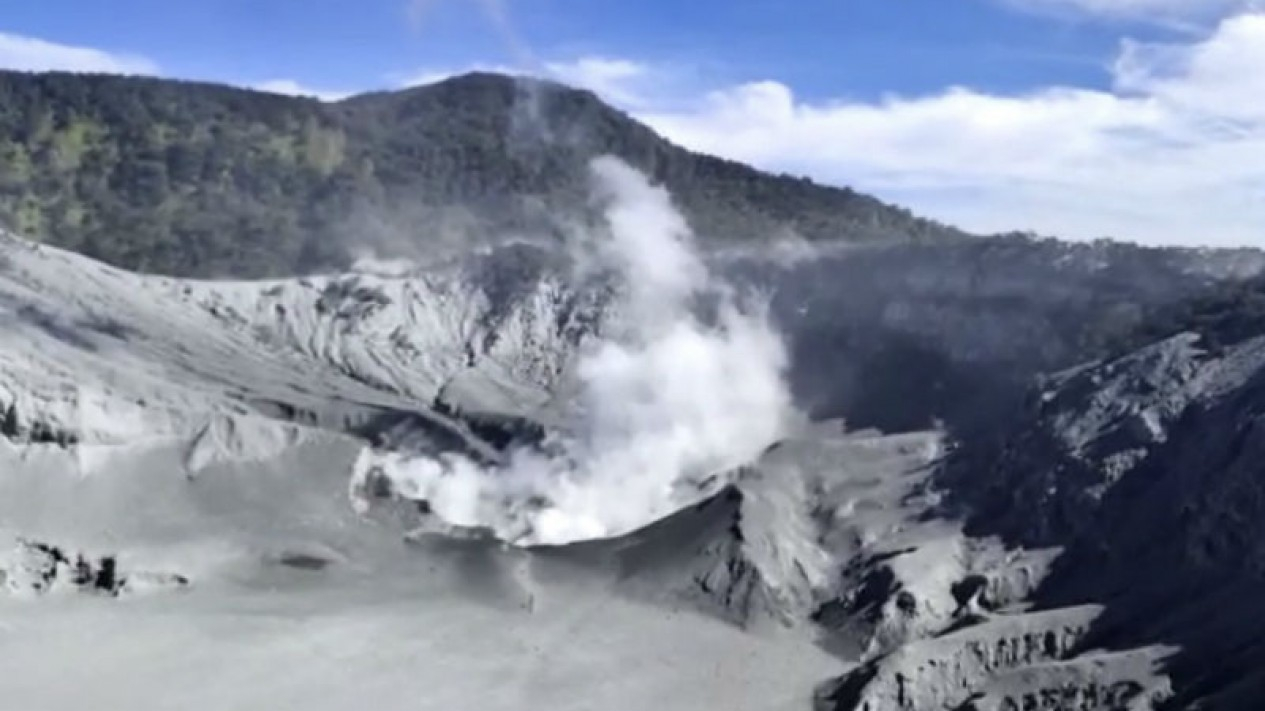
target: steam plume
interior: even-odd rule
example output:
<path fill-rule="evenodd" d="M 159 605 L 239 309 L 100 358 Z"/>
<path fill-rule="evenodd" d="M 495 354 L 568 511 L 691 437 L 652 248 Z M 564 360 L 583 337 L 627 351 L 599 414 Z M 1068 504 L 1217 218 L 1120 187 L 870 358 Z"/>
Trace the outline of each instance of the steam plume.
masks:
<path fill-rule="evenodd" d="M 530 46 L 518 32 L 505 5 L 505 0 L 475 0 L 483 16 L 495 31 L 504 45 L 518 65 L 536 71 L 543 65 L 536 57 Z M 425 17 L 440 0 L 411 0 L 406 7 L 409 20 L 414 28 L 420 28 Z"/>
<path fill-rule="evenodd" d="M 621 281 L 621 298 L 602 336 L 581 349 L 575 369 L 579 395 L 573 423 L 546 452 L 525 448 L 512 452 L 507 466 L 489 469 L 458 455 L 414 457 L 398 453 L 366 453 L 357 467 L 360 485 L 371 470 L 381 471 L 403 497 L 427 501 L 438 516 L 455 525 L 489 527 L 502 539 L 519 544 L 556 543 L 622 534 L 688 505 L 709 492 L 708 479 L 748 463 L 782 435 L 791 407 L 783 376 L 787 355 L 760 308 L 743 310 L 722 284 L 716 283 L 692 247 L 690 230 L 664 191 L 615 158 L 599 158 L 591 165 L 595 197 L 602 202 L 608 228 L 596 241 L 597 259 Z M 700 319 L 695 305 L 707 296 L 718 301 L 713 318 Z"/>

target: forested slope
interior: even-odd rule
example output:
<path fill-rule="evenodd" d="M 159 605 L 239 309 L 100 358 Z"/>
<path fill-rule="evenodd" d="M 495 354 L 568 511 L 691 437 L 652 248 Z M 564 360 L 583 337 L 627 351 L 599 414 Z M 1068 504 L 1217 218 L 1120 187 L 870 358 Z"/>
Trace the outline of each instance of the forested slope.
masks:
<path fill-rule="evenodd" d="M 675 146 L 591 94 L 551 83 L 475 73 L 420 88 L 363 95 L 332 104 L 229 87 L 149 78 L 0 72 L 0 222 L 18 233 L 132 269 L 180 275 L 263 276 L 342 266 L 358 248 L 388 255 L 424 253 L 438 246 L 513 233 L 547 235 L 586 213 L 586 166 L 591 157 L 612 152 L 668 186 L 696 228 L 707 237 L 728 240 L 759 239 L 791 233 L 814 240 L 885 241 L 932 240 L 961 234 L 864 195 L 795 178 L 765 174 L 741 164 L 695 154 Z"/>

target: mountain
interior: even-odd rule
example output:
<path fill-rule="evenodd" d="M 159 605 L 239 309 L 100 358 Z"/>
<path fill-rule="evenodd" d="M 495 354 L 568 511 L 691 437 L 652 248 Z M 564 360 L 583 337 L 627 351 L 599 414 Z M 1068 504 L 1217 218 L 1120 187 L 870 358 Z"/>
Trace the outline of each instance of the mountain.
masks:
<path fill-rule="evenodd" d="M 625 167 L 593 166 L 606 225 L 586 236 L 603 244 L 597 267 L 550 243 L 506 243 L 426 264 L 264 280 L 196 280 L 136 273 L 49 245 L 0 235 L 0 544 L 0 649 L 22 672 L 0 676 L 0 696 L 19 707 L 78 708 L 85 687 L 105 706 L 260 707 L 282 698 L 304 708 L 342 708 L 364 692 L 394 708 L 521 708 L 525 700 L 556 708 L 770 709 L 1007 711 L 1027 708 L 1250 709 L 1259 695 L 1261 561 L 1258 449 L 1265 328 L 1259 317 L 1261 254 L 1066 243 L 1020 237 L 864 246 L 835 243 L 789 255 L 765 243 L 702 251 L 672 230 L 671 205 Z M 104 660 L 83 638 L 127 638 L 129 653 Z M 233 680 L 211 699 L 189 695 L 206 673 Z"/>
<path fill-rule="evenodd" d="M 212 282 L 133 274 L 66 251 L 9 237 L 0 242 L 0 540 L 14 539 L 12 553 L 0 555 L 0 583 L 8 595 L 37 599 L 12 613 L 0 598 L 6 652 L 26 661 L 25 674 L 0 679 L 0 693 L 23 706 L 72 707 L 72 693 L 48 674 L 67 675 L 64 654 L 94 653 L 64 640 L 84 633 L 128 636 L 133 654 L 96 666 L 74 656 L 71 676 L 117 706 L 159 701 L 188 706 L 189 670 L 166 661 L 177 638 L 186 663 L 242 679 L 219 700 L 251 707 L 284 692 L 307 708 L 337 708 L 348 683 L 406 707 L 426 690 L 447 689 L 450 703 L 482 695 L 494 679 L 520 674 L 488 707 L 511 708 L 547 692 L 527 680 L 549 670 L 585 701 L 599 694 L 613 708 L 693 708 L 728 700 L 735 709 L 1011 709 L 1049 697 L 1054 708 L 1148 708 L 1177 699 L 1252 697 L 1255 628 L 1246 622 L 1258 593 L 1253 425 L 1264 361 L 1260 338 L 1223 337 L 1224 351 L 1206 351 L 1191 334 L 1052 376 L 987 440 L 928 430 L 888 434 L 829 419 L 797 424 L 736 472 L 687 482 L 677 510 L 620 535 L 529 546 L 506 545 L 496 527 L 434 520 L 471 494 L 532 518 L 552 504 L 517 488 L 516 459 L 556 444 L 511 422 L 565 432 L 575 400 L 570 383 L 618 319 L 619 305 L 515 245 L 397 277 L 360 273 L 260 281 Z M 792 268 L 771 258 L 755 283 L 751 255 L 714 273 L 742 290 L 781 284 L 785 294 L 801 294 L 808 261 Z M 493 468 L 504 487 L 477 494 L 436 489 L 417 464 L 448 461 L 440 482 L 469 477 L 466 461 Z M 359 646 L 292 689 L 296 655 L 349 634 Z M 824 349 L 816 359 L 791 351 L 790 382 L 824 383 L 839 367 Z M 790 321 L 799 308 L 776 307 L 769 313 L 793 341 L 821 328 L 818 320 Z M 930 316 L 951 282 L 946 276 L 901 311 Z M 924 334 L 949 354 L 980 337 L 969 328 Z M 407 660 L 441 658 L 464 670 L 462 685 Z M 72 595 L 132 598 L 116 612 L 74 605 Z M 980 383 L 995 362 L 958 355 Z M 962 313 L 987 307 L 985 283 Z M 913 400 L 906 408 L 929 416 L 935 399 Z M 617 669 L 629 686 L 605 695 Z M 834 273 L 847 259 L 837 256 L 816 267 Z M 1051 309 L 1036 299 L 1003 308 Z M 173 614 L 194 621 L 172 633 Z"/>
<path fill-rule="evenodd" d="M 488 419 L 473 427 L 469 411 L 544 422 L 582 338 L 593 338 L 592 308 L 546 271 L 506 291 L 503 275 L 525 260 L 515 247 L 401 277 L 349 274 L 252 282 L 207 282 L 130 273 L 57 248 L 0 236 L 0 640 L 0 655 L 17 665 L 0 677 L 1 706 L 55 710 L 81 708 L 86 692 L 102 708 L 349 708 L 368 694 L 383 709 L 454 708 L 520 709 L 646 708 L 686 711 L 718 704 L 743 711 L 805 708 L 815 683 L 832 672 L 838 662 L 797 635 L 776 639 L 753 636 L 724 621 L 723 575 L 731 563 L 762 571 L 757 589 L 782 589 L 777 562 L 746 555 L 734 534 L 735 505 L 724 495 L 683 526 L 655 526 L 622 539 L 545 552 L 447 530 L 436 536 L 417 529 L 425 511 L 406 486 L 366 487 L 374 454 L 434 455 L 495 464 L 509 458 L 513 443 L 496 446 Z M 128 651 L 94 663 L 103 646 L 125 641 Z M 706 669 L 724 684 L 700 683 L 694 664 L 715 659 Z M 773 611 L 733 605 L 734 617 Z M 695 571 L 711 576 L 706 591 L 692 584 Z M 764 527 L 743 524 L 748 536 L 776 527 L 776 518 Z M 642 584 L 627 585 L 624 570 L 637 573 Z M 207 675 L 232 683 L 205 687 Z M 627 547 L 644 540 L 633 561 Z"/>
<path fill-rule="evenodd" d="M 363 252 L 388 257 L 430 255 L 511 234 L 548 238 L 589 217 L 585 175 L 589 159 L 604 154 L 616 155 L 668 187 L 699 234 L 722 241 L 764 239 L 792 234 L 808 239 L 859 242 L 922 241 L 961 236 L 959 232 L 848 189 L 826 187 L 804 179 L 766 174 L 733 162 L 692 153 L 670 143 L 590 93 L 543 81 L 475 73 L 404 91 L 365 94 L 332 104 L 221 86 L 145 78 L 0 72 L 0 222 L 18 233 L 129 269 L 170 275 L 260 277 L 344 267 Z"/>
<path fill-rule="evenodd" d="M 101 707 L 337 709 L 371 697 L 384 708 L 749 709 L 1025 711 L 1029 709 L 1256 709 L 1262 696 L 1265 489 L 1260 470 L 1265 392 L 1265 256 L 1256 251 L 1150 249 L 1111 242 L 1072 244 L 1029 237 L 890 239 L 865 231 L 791 250 L 765 240 L 689 239 L 671 202 L 620 161 L 586 157 L 619 134 L 593 112 L 559 137 L 574 91 L 477 74 L 412 92 L 364 96 L 335 105 L 158 81 L 47 75 L 16 83 L 121 87 L 106 104 L 147 113 L 146 91 L 171 99 L 164 116 L 181 114 L 186 90 L 210 116 L 207 155 L 223 149 L 240 171 L 172 193 L 133 175 L 92 183 L 126 131 L 172 125 L 171 119 L 122 122 L 118 135 L 81 123 L 30 127 L 44 147 L 8 165 L 68 159 L 9 184 L 58 196 L 66 183 L 130 216 L 139 231 L 99 232 L 81 251 L 118 247 L 112 260 L 149 270 L 254 274 L 340 264 L 391 235 L 425 246 L 410 261 L 267 279 L 194 279 L 129 270 L 49 243 L 0 233 L 0 650 L 15 667 L 0 677 L 0 698 L 16 708 L 82 708 L 85 688 Z M 233 211 L 331 210 L 327 216 L 399 207 L 392 189 L 309 203 L 294 172 L 253 170 L 283 152 L 329 179 L 388 126 L 369 175 L 428 180 L 445 211 L 458 201 L 482 227 L 557 230 L 556 240 L 484 242 L 462 227 L 455 246 L 378 221 L 383 233 L 351 244 L 332 230 L 285 247 L 233 233 Z M 715 177 L 673 175 L 691 220 L 748 208 L 779 222 L 755 185 L 795 185 L 735 167 L 754 182 L 720 192 Z M 443 169 L 406 139 L 439 127 L 496 145 Z M 233 249 L 185 253 L 159 235 L 197 208 Z M 320 115 L 304 145 L 266 142 L 272 109 L 289 118 Z M 805 215 L 819 215 L 842 191 L 795 188 Z M 550 186 L 536 217 L 513 190 L 518 181 Z M 554 109 L 545 143 L 524 105 Z M 156 128 L 154 141 L 185 155 L 184 135 Z M 105 655 L 83 640 L 125 640 L 127 653 Z M 156 203 L 122 208 L 146 184 Z"/>
<path fill-rule="evenodd" d="M 1259 306 L 1264 283 L 1258 278 L 1226 285 L 1158 309 L 1123 336 L 1111 355 L 1037 378 L 1023 402 L 988 430 L 960 440 L 937 466 L 929 488 L 940 498 L 929 519 L 961 521 L 967 541 L 999 543 L 1018 559 L 1035 556 L 1041 564 L 1025 571 L 1018 587 L 1003 568 L 957 584 L 971 603 L 970 617 L 925 639 L 905 639 L 822 689 L 824 708 L 847 710 L 876 708 L 972 710 L 1026 708 L 1253 709 L 1265 693 L 1260 667 L 1265 655 L 1265 624 L 1254 603 L 1265 593 L 1262 536 L 1261 416 L 1265 408 L 1265 321 Z"/>
<path fill-rule="evenodd" d="M 131 273 L 52 247 L 5 236 L 0 243 L 0 542 L 13 541 L 10 554 L 0 549 L 0 650 L 23 663 L 23 673 L 0 678 L 0 696 L 22 707 L 71 708 L 85 684 L 104 705 L 190 705 L 191 668 L 243 680 L 198 703 L 256 707 L 282 693 L 305 708 L 342 708 L 349 685 L 402 709 L 426 699 L 437 708 L 479 697 L 487 708 L 516 708 L 537 697 L 554 708 L 588 708 L 595 697 L 614 708 L 808 709 L 815 685 L 860 659 L 949 624 L 955 605 L 948 585 L 979 571 L 1032 565 L 980 544 L 969 561 L 945 553 L 969 545 L 956 524 L 926 519 L 936 502 L 924 490 L 945 447 L 943 434 L 848 431 L 837 420 L 797 425 L 736 470 L 672 479 L 669 495 L 679 508 L 617 535 L 523 546 L 500 540 L 499 513 L 536 520 L 561 503 L 533 492 L 533 451 L 549 455 L 557 441 L 494 436 L 501 423 L 531 421 L 565 436 L 575 407 L 600 408 L 600 389 L 572 394 L 632 309 L 547 268 L 507 281 L 527 259 L 520 245 L 396 277 L 359 273 L 262 281 L 210 282 Z M 647 359 L 661 368 L 708 350 L 692 337 L 685 351 L 623 352 L 606 378 Z M 90 665 L 91 646 L 65 643 L 83 635 L 128 637 L 131 653 Z M 618 480 L 587 505 L 637 509 L 638 489 Z M 719 385 L 735 391 L 760 373 L 750 341 L 739 339 L 739 372 Z M 669 440 L 622 429 L 616 429 L 666 469 Z M 330 640 L 338 640 L 340 662 L 298 672 L 296 663 Z M 447 521 L 470 497 L 486 502 L 488 521 Z M 586 486 L 582 469 L 550 495 Z M 716 415 L 741 421 L 759 414 L 734 408 Z M 657 412 L 678 426 L 690 424 L 689 413 Z M 554 701 L 541 676 L 567 683 Z M 426 462 L 444 462 L 444 473 L 430 481 Z M 486 477 L 482 492 L 461 483 L 472 476 Z M 173 632 L 172 616 L 191 621 Z M 636 410 L 621 396 L 618 412 Z"/>
<path fill-rule="evenodd" d="M 1261 476 L 1262 416 L 1265 406 L 1265 321 L 1256 313 L 1251 336 L 1243 333 L 1243 322 L 1191 321 L 1191 329 L 1118 357 L 1091 363 L 1043 378 L 1011 426 L 990 439 L 967 444 L 939 475 L 950 507 L 967 513 L 967 530 L 972 536 L 997 538 L 1018 549 L 1057 548 L 1063 552 L 1030 599 L 1041 610 L 1091 602 L 1104 605 L 1106 611 L 1087 628 L 1082 647 L 1118 651 L 1160 646 L 1168 649 L 1161 666 L 1174 682 L 1174 693 L 1164 709 L 1246 709 L 1258 707 L 1265 688 L 1259 669 L 1265 657 L 1265 622 L 1254 603 L 1265 593 L 1265 549 L 1261 546 L 1265 479 Z"/>

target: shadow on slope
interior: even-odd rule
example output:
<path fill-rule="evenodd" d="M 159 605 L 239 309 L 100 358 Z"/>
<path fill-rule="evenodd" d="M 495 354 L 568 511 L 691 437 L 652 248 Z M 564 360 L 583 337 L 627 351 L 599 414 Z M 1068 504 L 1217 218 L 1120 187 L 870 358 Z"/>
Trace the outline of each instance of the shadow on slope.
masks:
<path fill-rule="evenodd" d="M 1208 351 L 1195 346 L 1197 336 L 1186 335 L 1165 341 L 1119 359 L 1057 376 L 1032 395 L 1020 425 L 991 440 L 966 443 L 939 478 L 956 510 L 969 512 L 969 532 L 976 536 L 995 535 L 1014 547 L 1060 546 L 1064 551 L 1032 599 L 1045 610 L 1092 602 L 1107 606 L 1080 646 L 1123 650 L 1158 644 L 1180 648 L 1166 663 L 1176 694 L 1166 708 L 1256 709 L 1265 694 L 1265 678 L 1258 672 L 1265 660 L 1265 617 L 1258 602 L 1265 598 L 1265 394 L 1265 347 L 1260 340 L 1229 339 L 1238 345 Z"/>
<path fill-rule="evenodd" d="M 541 562 L 601 570 L 617 583 L 621 592 L 667 604 L 672 607 L 694 606 L 735 623 L 744 624 L 757 614 L 769 614 L 775 611 L 758 572 L 743 555 L 742 509 L 743 493 L 735 486 L 729 486 L 708 499 L 626 535 L 611 539 L 581 542 L 563 546 L 535 547 L 530 550 Z"/>
<path fill-rule="evenodd" d="M 1171 318 L 1192 298 L 1219 294 L 1265 267 L 1265 255 L 1251 250 L 1221 252 L 1146 248 L 1120 243 L 1072 244 L 1017 235 L 926 244 L 863 247 L 807 248 L 787 263 L 766 252 L 723 256 L 724 268 L 735 282 L 768 293 L 776 323 L 792 352 L 791 384 L 798 405 L 814 419 L 846 418 L 851 429 L 874 427 L 887 432 L 914 431 L 942 422 L 957 438 L 973 439 L 1007 424 L 1037 375 L 1146 344 L 1145 329 Z"/>

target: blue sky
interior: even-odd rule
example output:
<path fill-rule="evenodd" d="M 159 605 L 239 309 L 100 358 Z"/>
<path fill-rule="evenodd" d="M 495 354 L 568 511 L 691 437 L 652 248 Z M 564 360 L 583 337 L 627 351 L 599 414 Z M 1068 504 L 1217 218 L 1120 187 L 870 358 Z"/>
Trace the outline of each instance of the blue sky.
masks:
<path fill-rule="evenodd" d="M 626 2 L 603 0 L 506 0 L 502 6 L 519 44 L 542 57 L 612 56 L 694 66 L 718 80 L 736 81 L 775 78 L 794 84 L 807 97 L 876 97 L 888 92 L 923 93 L 958 83 L 996 91 L 1019 90 L 1061 80 L 1103 86 L 1122 24 L 1149 38 L 1172 33 L 1145 21 L 1098 23 L 1074 15 L 1024 12 L 991 0 L 713 0 Z M 167 0 L 45 0 L 10 4 L 0 19 L 0 31 L 63 43 L 149 57 L 173 75 L 250 83 L 284 77 L 309 86 L 351 89 L 389 85 L 394 78 L 433 68 L 481 64 L 512 65 L 524 59 L 487 12 L 491 4 L 474 0 L 435 0 L 411 5 L 401 0 L 249 0 L 218 0 L 178 3 Z"/>
<path fill-rule="evenodd" d="M 693 148 L 876 193 L 930 215 L 980 231 L 1021 228 L 1076 238 L 1107 236 L 1157 243 L 1265 245 L 1265 166 L 1265 115 L 1265 11 L 1253 0 L 653 0 L 636 3 L 589 0 L 210 0 L 178 3 L 167 0 L 42 0 L 8 3 L 0 17 L 0 67 L 138 73 L 209 80 L 330 98 L 366 89 L 397 88 L 476 67 L 541 74 L 594 89 L 673 139 Z"/>

